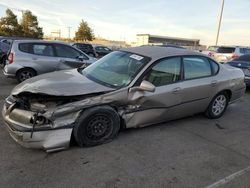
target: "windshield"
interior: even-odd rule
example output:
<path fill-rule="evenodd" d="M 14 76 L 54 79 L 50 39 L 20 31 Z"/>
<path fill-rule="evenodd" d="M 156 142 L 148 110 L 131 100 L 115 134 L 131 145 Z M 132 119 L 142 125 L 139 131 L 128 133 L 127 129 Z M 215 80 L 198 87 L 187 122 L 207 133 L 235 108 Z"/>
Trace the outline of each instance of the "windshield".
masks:
<path fill-rule="evenodd" d="M 105 56 L 91 65 L 86 68 L 82 70 L 82 74 L 86 76 L 88 78 L 103 85 L 109 86 L 110 87 L 119 88 L 127 86 L 133 79 L 141 68 L 149 61 L 149 58 L 139 55 L 127 52 L 117 51 L 109 54 Z"/>

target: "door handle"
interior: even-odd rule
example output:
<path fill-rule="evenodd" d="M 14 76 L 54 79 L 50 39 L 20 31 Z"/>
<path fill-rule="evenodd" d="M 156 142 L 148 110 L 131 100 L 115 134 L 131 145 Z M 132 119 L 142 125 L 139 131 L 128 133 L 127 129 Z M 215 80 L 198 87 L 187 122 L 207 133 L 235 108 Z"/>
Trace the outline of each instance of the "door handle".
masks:
<path fill-rule="evenodd" d="M 37 60 L 37 58 L 33 57 L 32 56 L 32 60 Z"/>
<path fill-rule="evenodd" d="M 176 88 L 175 88 L 171 91 L 174 93 L 179 93 L 181 89 L 182 88 L 178 87 Z"/>
<path fill-rule="evenodd" d="M 215 86 L 217 84 L 217 80 L 213 80 L 211 83 L 212 86 Z"/>

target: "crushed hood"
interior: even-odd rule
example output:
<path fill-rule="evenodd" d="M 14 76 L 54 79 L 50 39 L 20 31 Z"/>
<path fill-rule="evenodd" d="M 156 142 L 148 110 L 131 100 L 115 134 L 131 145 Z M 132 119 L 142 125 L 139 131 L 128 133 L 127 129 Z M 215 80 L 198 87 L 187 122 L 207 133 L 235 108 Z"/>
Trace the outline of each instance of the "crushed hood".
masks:
<path fill-rule="evenodd" d="M 72 69 L 74 70 L 67 70 L 49 73 L 34 77 L 23 82 L 18 85 L 12 90 L 11 94 L 13 95 L 17 95 L 22 93 L 26 93 L 43 94 L 57 96 L 74 96 L 94 93 L 105 92 L 111 91 L 115 89 L 107 87 L 106 87 L 95 82 L 89 79 L 83 75 L 79 73 L 77 69 Z"/>

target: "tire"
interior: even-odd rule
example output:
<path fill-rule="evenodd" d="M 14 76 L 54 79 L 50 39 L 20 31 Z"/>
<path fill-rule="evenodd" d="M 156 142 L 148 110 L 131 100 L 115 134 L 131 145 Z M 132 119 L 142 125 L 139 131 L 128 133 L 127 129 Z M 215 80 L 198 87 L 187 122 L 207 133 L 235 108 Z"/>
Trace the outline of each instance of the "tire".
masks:
<path fill-rule="evenodd" d="M 30 68 L 26 68 L 19 70 L 16 75 L 16 77 L 19 83 L 20 83 L 26 80 L 27 79 L 31 78 L 35 76 L 36 76 L 36 72 L 34 70 Z"/>
<path fill-rule="evenodd" d="M 221 117 L 223 115 L 227 108 L 229 100 L 229 98 L 226 92 L 220 92 L 214 97 L 210 103 L 208 108 L 207 109 L 205 114 L 208 118 L 212 119 L 216 119 Z"/>
<path fill-rule="evenodd" d="M 75 139 L 79 146 L 81 147 L 88 146 L 86 147 L 94 146 L 109 142 L 113 140 L 118 134 L 120 127 L 120 118 L 116 111 L 112 108 L 108 106 L 103 106 L 99 107 L 95 107 L 88 109 L 82 113 L 82 114 L 77 121 L 74 128 L 73 133 Z"/>
<path fill-rule="evenodd" d="M 7 57 L 5 56 L 3 56 L 1 60 L 1 65 L 3 68 L 6 64 Z"/>

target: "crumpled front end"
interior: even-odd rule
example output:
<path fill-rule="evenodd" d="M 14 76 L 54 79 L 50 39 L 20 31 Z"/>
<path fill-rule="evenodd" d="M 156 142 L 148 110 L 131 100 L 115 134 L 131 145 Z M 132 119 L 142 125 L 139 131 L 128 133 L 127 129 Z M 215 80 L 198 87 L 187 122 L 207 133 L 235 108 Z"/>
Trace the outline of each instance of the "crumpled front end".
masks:
<path fill-rule="evenodd" d="M 47 102 L 44 104 L 35 101 L 31 101 L 11 96 L 7 98 L 5 103 L 3 107 L 2 114 L 8 131 L 11 136 L 15 141 L 23 146 L 28 148 L 32 148 L 43 149 L 49 152 L 65 149 L 69 147 L 72 132 L 75 120 L 76 120 L 80 112 L 76 112 L 67 114 L 62 117 L 57 117 L 56 120 L 51 121 L 48 117 L 42 116 L 45 112 L 56 105 L 54 102 Z"/>

